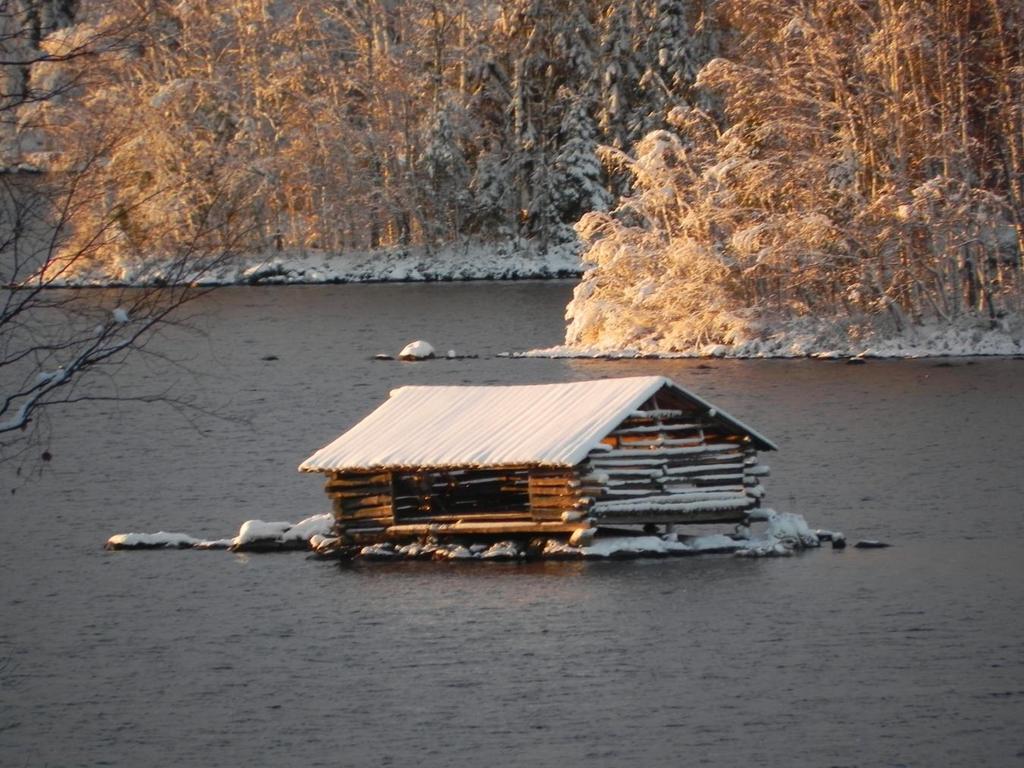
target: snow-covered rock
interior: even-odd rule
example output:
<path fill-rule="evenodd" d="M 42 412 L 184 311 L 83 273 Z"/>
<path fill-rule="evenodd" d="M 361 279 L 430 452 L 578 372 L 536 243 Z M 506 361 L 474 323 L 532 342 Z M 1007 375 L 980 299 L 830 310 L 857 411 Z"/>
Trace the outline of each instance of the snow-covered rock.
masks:
<path fill-rule="evenodd" d="M 403 348 L 399 354 L 399 359 L 408 361 L 415 360 L 431 359 L 435 357 L 435 349 L 431 344 L 423 340 L 417 340 L 410 343 Z"/>
<path fill-rule="evenodd" d="M 156 533 L 134 533 L 115 534 L 106 541 L 106 549 L 123 549 L 180 548 L 186 548 L 194 546 L 201 541 L 183 533 L 161 531 Z"/>
<path fill-rule="evenodd" d="M 292 527 L 292 522 L 265 522 L 261 520 L 249 520 L 242 524 L 237 535 L 233 540 L 233 546 L 237 548 L 252 544 L 256 542 L 277 541 L 281 540 L 285 532 Z"/>
<path fill-rule="evenodd" d="M 524 553 L 515 542 L 507 541 L 495 543 L 481 553 L 480 558 L 486 560 L 507 560 L 516 559 L 524 556 Z"/>
<path fill-rule="evenodd" d="M 327 536 L 333 531 L 334 523 L 333 514 L 325 513 L 306 518 L 292 525 L 282 535 L 283 541 L 310 541 L 313 536 Z"/>
<path fill-rule="evenodd" d="M 310 539 L 315 535 L 325 536 L 333 530 L 333 517 L 330 513 L 312 516 L 295 523 L 285 521 L 269 522 L 258 520 L 247 520 L 240 528 L 237 536 L 232 540 L 231 548 L 237 550 L 252 548 L 282 546 L 299 547 L 308 545 Z"/>
<path fill-rule="evenodd" d="M 369 559 L 390 559 L 400 555 L 399 554 L 392 543 L 379 543 L 365 546 L 360 549 L 359 554 L 361 557 Z"/>

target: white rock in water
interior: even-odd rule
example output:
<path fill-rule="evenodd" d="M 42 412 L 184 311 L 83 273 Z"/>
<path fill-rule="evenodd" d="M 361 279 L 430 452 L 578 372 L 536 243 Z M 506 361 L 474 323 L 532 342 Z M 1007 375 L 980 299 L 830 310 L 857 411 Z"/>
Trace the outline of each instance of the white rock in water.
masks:
<path fill-rule="evenodd" d="M 112 313 L 114 321 L 119 324 L 126 324 L 130 322 L 130 318 L 128 312 L 123 308 L 119 307 L 112 310 Z"/>
<path fill-rule="evenodd" d="M 399 358 L 403 360 L 414 360 L 429 359 L 435 357 L 435 349 L 431 344 L 423 340 L 417 340 L 405 346 L 399 354 Z"/>

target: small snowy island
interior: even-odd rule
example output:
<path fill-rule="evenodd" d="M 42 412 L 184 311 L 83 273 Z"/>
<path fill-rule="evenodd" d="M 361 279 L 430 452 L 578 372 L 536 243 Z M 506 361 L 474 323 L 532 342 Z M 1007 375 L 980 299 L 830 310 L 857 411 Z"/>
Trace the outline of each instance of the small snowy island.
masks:
<path fill-rule="evenodd" d="M 235 537 L 208 540 L 181 533 L 129 533 L 112 535 L 104 545 L 111 550 L 193 549 L 247 552 L 307 551 L 322 559 L 485 561 L 515 561 L 537 559 L 617 559 L 724 554 L 747 557 L 783 557 L 831 541 L 834 548 L 842 548 L 846 541 L 841 533 L 811 529 L 802 516 L 768 509 L 750 518 L 751 526 L 738 526 L 733 533 L 692 535 L 631 532 L 602 532 L 587 545 L 574 546 L 554 538 L 511 539 L 483 542 L 464 537 L 440 539 L 432 534 L 404 544 L 389 542 L 364 545 L 354 544 L 335 534 L 333 516 L 329 514 L 311 516 L 297 523 L 246 520 Z M 873 546 L 885 546 L 877 542 L 869 542 Z"/>
<path fill-rule="evenodd" d="M 663 376 L 648 376 L 550 384 L 507 386 L 407 386 L 393 391 L 390 398 L 355 426 L 305 460 L 299 470 L 324 475 L 333 510 L 295 523 L 248 520 L 233 539 L 203 540 L 182 533 L 122 534 L 109 538 L 108 549 L 190 548 L 241 551 L 307 550 L 324 557 L 391 559 L 513 560 L 536 558 L 599 558 L 732 553 L 745 556 L 783 556 L 830 540 L 837 549 L 845 545 L 843 534 L 812 530 L 802 516 L 764 507 L 765 492 L 760 480 L 769 474 L 757 452 L 777 449 L 766 437 Z M 728 533 L 680 533 L 681 526 L 730 524 Z"/>

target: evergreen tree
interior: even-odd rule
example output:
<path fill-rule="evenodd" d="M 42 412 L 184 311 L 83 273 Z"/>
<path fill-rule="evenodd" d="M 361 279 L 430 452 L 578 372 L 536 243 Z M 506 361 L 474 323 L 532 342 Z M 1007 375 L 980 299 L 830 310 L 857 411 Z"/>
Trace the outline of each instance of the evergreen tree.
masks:
<path fill-rule="evenodd" d="M 434 240 L 440 242 L 447 238 L 457 237 L 462 230 L 468 201 L 469 170 L 462 143 L 452 119 L 453 108 L 446 104 L 439 109 L 431 128 L 429 141 L 424 152 L 423 165 L 430 180 L 432 217 L 430 225 L 434 231 Z"/>
<path fill-rule="evenodd" d="M 564 116 L 559 131 L 559 148 L 553 161 L 554 201 L 561 222 L 574 222 L 589 211 L 606 211 L 613 200 L 604 185 L 601 163 L 597 156 L 596 130 L 584 99 L 564 89 L 559 94 L 559 102 Z"/>
<path fill-rule="evenodd" d="M 636 119 L 636 99 L 642 69 L 638 68 L 634 52 L 637 48 L 633 34 L 636 24 L 629 2 L 608 4 L 601 19 L 600 45 L 599 126 L 604 142 L 618 149 L 623 149 L 631 145 L 638 137 L 642 126 Z"/>

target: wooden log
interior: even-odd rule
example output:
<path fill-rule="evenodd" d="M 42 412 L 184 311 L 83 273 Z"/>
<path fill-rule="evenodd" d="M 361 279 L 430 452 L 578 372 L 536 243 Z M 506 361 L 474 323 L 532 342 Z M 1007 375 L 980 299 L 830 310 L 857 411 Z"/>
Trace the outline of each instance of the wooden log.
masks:
<path fill-rule="evenodd" d="M 345 497 L 352 498 L 366 496 L 385 494 L 390 495 L 392 490 L 390 485 L 360 486 L 347 486 L 339 487 L 328 484 L 324 489 L 326 494 L 333 497 Z"/>
<path fill-rule="evenodd" d="M 358 474 L 342 473 L 329 478 L 327 483 L 339 486 L 386 485 L 390 485 L 390 473 L 380 473 Z"/>
<path fill-rule="evenodd" d="M 383 531 L 387 526 L 392 524 L 391 518 L 378 518 L 374 519 L 369 518 L 362 519 L 338 521 L 338 529 L 346 532 L 355 531 L 370 531 L 374 530 Z"/>
<path fill-rule="evenodd" d="M 668 463 L 669 457 L 652 452 L 646 452 L 647 455 L 627 456 L 616 456 L 607 458 L 599 457 L 589 457 L 589 465 L 598 471 L 606 471 L 610 468 L 622 467 L 627 468 L 652 468 L 664 466 Z"/>
<path fill-rule="evenodd" d="M 552 499 L 577 498 L 580 494 L 579 489 L 559 489 L 551 487 L 543 489 L 531 489 L 530 496 L 530 500 L 543 499 Z"/>
<path fill-rule="evenodd" d="M 335 509 L 335 518 L 339 520 L 381 518 L 392 518 L 392 508 L 389 506 L 378 506 L 373 507 L 349 508 Z"/>
<path fill-rule="evenodd" d="M 726 463 L 732 463 L 731 471 L 737 472 L 744 470 L 742 465 L 738 460 L 738 455 L 718 453 L 704 456 L 699 456 L 673 460 L 666 465 L 665 474 L 686 474 L 708 472 L 707 468 Z"/>
<path fill-rule="evenodd" d="M 635 435 L 641 435 L 671 431 L 693 431 L 702 429 L 700 423 L 661 423 L 659 424 L 653 424 L 622 427 L 615 430 L 610 434 L 617 437 L 621 437 Z"/>
<path fill-rule="evenodd" d="M 623 449 L 638 450 L 653 450 L 664 447 L 672 448 L 681 447 L 692 447 L 704 444 L 701 437 L 695 436 L 696 437 L 683 439 L 675 438 L 661 438 L 653 439 L 641 438 L 622 441 Z"/>
<path fill-rule="evenodd" d="M 453 473 L 449 474 L 450 479 L 456 484 L 462 486 L 472 486 L 484 484 L 494 484 L 515 483 L 528 480 L 525 472 L 520 475 L 514 475 L 501 473 L 475 476 L 471 475 L 457 475 Z"/>
<path fill-rule="evenodd" d="M 425 515 L 418 518 L 410 517 L 402 520 L 402 524 L 454 523 L 459 522 L 498 522 L 531 521 L 533 517 L 525 511 L 507 511 L 490 513 L 445 515 Z"/>
<path fill-rule="evenodd" d="M 635 525 L 640 523 L 684 525 L 707 524 L 724 524 L 745 522 L 748 513 L 747 509 L 702 511 L 684 513 L 658 510 L 646 511 L 639 515 L 615 513 L 594 512 L 595 516 L 599 525 Z"/>
<path fill-rule="evenodd" d="M 650 449 L 618 449 L 610 453 L 599 456 L 590 456 L 591 461 L 607 462 L 622 459 L 637 458 L 641 459 L 664 458 L 725 451 L 734 451 L 739 447 L 733 442 L 708 442 L 700 445 L 676 447 L 665 447 Z"/>
<path fill-rule="evenodd" d="M 547 477 L 566 477 L 574 475 L 574 469 L 569 467 L 534 467 L 529 470 L 528 474 L 531 479 Z"/>
<path fill-rule="evenodd" d="M 574 476 L 567 475 L 562 477 L 531 477 L 527 485 L 531 488 L 562 487 L 572 487 L 578 484 L 578 479 Z"/>
<path fill-rule="evenodd" d="M 392 501 L 390 494 L 379 494 L 381 495 L 350 497 L 346 496 L 335 496 L 340 502 L 343 507 L 348 508 L 368 507 L 386 505 L 390 505 Z"/>
<path fill-rule="evenodd" d="M 724 474 L 692 475 L 687 477 L 688 481 L 699 486 L 728 484 L 735 485 L 742 485 L 744 480 L 744 475 L 742 474 Z"/>
<path fill-rule="evenodd" d="M 339 501 L 342 505 L 354 507 L 359 506 L 372 506 L 392 503 L 393 497 L 389 494 L 378 494 L 380 495 L 351 497 L 345 496 L 336 496 L 332 495 L 331 498 Z"/>
<path fill-rule="evenodd" d="M 607 469 L 608 479 L 605 484 L 609 486 L 627 481 L 630 478 L 655 478 L 660 477 L 665 474 L 663 467 L 653 468 L 638 468 L 631 466 L 625 466 L 623 467 L 611 467 Z"/>
<path fill-rule="evenodd" d="M 579 511 L 572 509 L 544 509 L 534 508 L 531 513 L 531 518 L 535 521 L 541 522 L 550 521 L 563 521 L 563 516 L 569 514 L 574 514 Z"/>
<path fill-rule="evenodd" d="M 386 527 L 385 533 L 390 536 L 451 535 L 502 535 L 514 533 L 534 533 L 538 534 L 567 533 L 583 528 L 589 528 L 590 524 L 587 520 L 570 523 L 560 521 L 513 521 L 397 524 Z"/>
<path fill-rule="evenodd" d="M 589 509 L 593 506 L 593 502 L 578 502 L 578 503 L 566 505 L 548 505 L 530 506 L 531 514 L 544 516 L 549 515 L 558 517 L 562 512 L 574 510 L 585 510 Z"/>
<path fill-rule="evenodd" d="M 663 488 L 656 486 L 650 486 L 641 488 L 620 488 L 610 489 L 604 498 L 611 500 L 623 498 L 651 496 L 663 492 Z"/>
<path fill-rule="evenodd" d="M 665 471 L 669 474 L 679 475 L 696 474 L 713 474 L 718 472 L 729 473 L 733 473 L 744 470 L 742 462 L 709 462 L 690 462 L 674 465 Z M 714 458 L 716 460 L 720 457 L 716 455 Z"/>
<path fill-rule="evenodd" d="M 649 409 L 639 409 L 634 411 L 629 414 L 629 418 L 656 418 L 660 419 L 669 418 L 683 418 L 686 414 L 684 411 L 676 409 L 658 408 L 651 408 Z"/>
<path fill-rule="evenodd" d="M 557 500 L 538 500 L 530 504 L 530 509 L 535 510 L 542 509 L 561 510 L 574 508 L 576 504 L 576 499 L 561 499 Z"/>
<path fill-rule="evenodd" d="M 652 476 L 628 475 L 622 477 L 614 476 L 610 477 L 607 486 L 609 493 L 622 489 L 653 487 L 657 487 L 664 478 L 662 475 Z"/>

